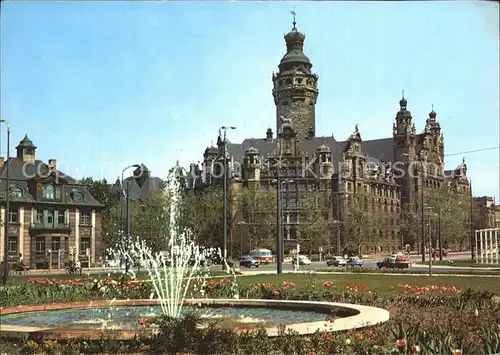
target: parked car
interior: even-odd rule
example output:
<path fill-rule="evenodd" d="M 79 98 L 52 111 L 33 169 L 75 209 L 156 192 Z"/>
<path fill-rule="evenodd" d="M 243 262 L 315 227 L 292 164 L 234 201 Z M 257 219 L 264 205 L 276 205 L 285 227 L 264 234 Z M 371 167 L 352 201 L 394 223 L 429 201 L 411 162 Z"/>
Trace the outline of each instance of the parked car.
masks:
<path fill-rule="evenodd" d="M 239 261 L 239 263 L 240 267 L 244 267 L 249 268 L 254 267 L 258 268 L 260 265 L 260 260 L 251 256 L 243 256 Z"/>
<path fill-rule="evenodd" d="M 326 262 L 327 267 L 333 266 L 335 267 L 342 266 L 346 266 L 346 260 L 341 256 L 335 256 L 330 259 L 329 258 Z"/>
<path fill-rule="evenodd" d="M 120 260 L 114 259 L 106 259 L 104 262 L 104 266 L 107 267 L 120 267 Z"/>
<path fill-rule="evenodd" d="M 364 263 L 364 261 L 358 257 L 351 257 L 347 260 L 346 265 L 346 266 L 355 267 L 362 267 Z"/>
<path fill-rule="evenodd" d="M 299 265 L 311 265 L 311 261 L 307 256 L 303 255 L 299 255 L 298 257 L 298 261 Z M 295 257 L 292 259 L 292 263 L 295 264 L 297 263 L 297 257 Z"/>

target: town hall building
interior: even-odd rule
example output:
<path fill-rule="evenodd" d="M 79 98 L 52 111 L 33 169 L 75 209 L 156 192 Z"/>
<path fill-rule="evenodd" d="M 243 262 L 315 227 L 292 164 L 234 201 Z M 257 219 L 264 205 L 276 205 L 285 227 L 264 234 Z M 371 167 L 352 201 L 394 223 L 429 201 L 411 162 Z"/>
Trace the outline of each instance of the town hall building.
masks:
<path fill-rule="evenodd" d="M 388 131 L 392 131 L 392 135 L 384 139 L 363 140 L 362 132 L 353 121 L 353 134 L 343 141 L 338 141 L 332 136 L 320 136 L 316 130 L 316 118 L 315 107 L 319 96 L 318 83 L 319 77 L 312 70 L 312 62 L 304 52 L 305 35 L 299 31 L 294 20 L 292 29 L 284 36 L 286 51 L 278 66 L 279 70 L 272 75 L 273 88 L 272 93 L 276 107 L 276 115 L 273 126 L 265 131 L 262 138 L 249 138 L 240 143 L 225 142 L 219 137 L 217 147 L 208 147 L 204 152 L 202 166 L 191 164 L 191 172 L 201 178 L 191 181 L 193 185 L 202 187 L 220 183 L 221 179 L 217 178 L 214 163 L 222 161 L 225 151 L 229 162 L 231 191 L 240 191 L 252 185 L 265 189 L 275 185 L 277 173 L 286 184 L 281 186 L 283 203 L 283 230 L 285 245 L 292 248 L 300 237 L 300 223 L 305 223 L 304 196 L 319 189 L 329 196 L 331 223 L 330 246 L 338 253 L 355 244 L 351 238 L 350 227 L 345 223 L 351 212 L 354 195 L 362 195 L 363 209 L 379 213 L 383 221 L 365 229 L 362 245 L 356 246 L 360 253 L 400 250 L 403 245 L 410 244 L 416 248 L 419 229 L 403 230 L 399 222 L 406 211 L 413 213 L 420 211 L 421 193 L 449 186 L 462 194 L 468 194 L 469 185 L 465 162 L 451 172 L 446 173 L 444 169 L 444 138 L 434 109 L 430 112 L 422 131 L 417 132 L 407 99 L 403 95 L 393 121 L 387 120 Z"/>

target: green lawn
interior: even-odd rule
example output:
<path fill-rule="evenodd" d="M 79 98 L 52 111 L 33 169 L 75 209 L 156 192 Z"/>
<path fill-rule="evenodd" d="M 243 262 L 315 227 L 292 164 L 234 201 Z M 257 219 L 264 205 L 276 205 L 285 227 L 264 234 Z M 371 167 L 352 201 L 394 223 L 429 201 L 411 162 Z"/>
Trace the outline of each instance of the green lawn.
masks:
<path fill-rule="evenodd" d="M 271 275 L 253 275 L 249 276 L 239 275 L 237 278 L 239 284 L 264 283 L 272 283 L 279 284 L 284 281 L 290 281 L 295 283 L 298 289 L 307 287 L 311 282 L 316 281 L 320 284 L 324 281 L 333 281 L 337 288 L 344 289 L 349 285 L 356 284 L 364 284 L 375 291 L 382 292 L 390 292 L 389 285 L 407 284 L 413 286 L 425 286 L 429 285 L 448 286 L 455 286 L 461 289 L 471 288 L 477 290 L 487 290 L 500 295 L 500 277 L 472 276 L 428 276 L 424 274 L 418 276 L 404 275 L 378 274 L 349 274 L 333 273 L 328 275 L 322 274 L 293 274 Z M 29 278 L 73 279 L 80 278 L 80 276 L 60 274 L 58 275 L 43 275 L 37 276 L 33 275 L 19 276 L 14 276 L 9 279 L 9 283 L 17 284 Z M 212 272 L 211 276 L 219 276 L 226 275 L 230 279 L 232 276 L 222 272 Z M 88 276 L 83 273 L 82 277 L 98 278 L 108 274 L 99 275 L 95 274 Z M 142 272 L 137 279 L 147 279 L 146 274 Z M 119 278 L 118 274 L 111 275 Z"/>
<path fill-rule="evenodd" d="M 461 289 L 471 288 L 475 290 L 487 290 L 500 295 L 500 278 L 496 277 L 466 276 L 468 277 L 438 276 L 396 276 L 388 274 L 369 275 L 363 274 L 358 275 L 354 274 L 344 275 L 340 274 L 326 275 L 294 274 L 283 274 L 281 275 L 266 275 L 238 276 L 238 283 L 243 284 L 272 282 L 277 284 L 287 280 L 295 283 L 297 288 L 303 288 L 310 284 L 312 280 L 316 280 L 320 283 L 324 281 L 333 281 L 337 288 L 343 289 L 352 284 L 364 284 L 376 291 L 381 292 L 390 292 L 389 285 L 407 284 L 411 286 L 425 286 L 429 285 L 448 286 L 455 286 Z"/>

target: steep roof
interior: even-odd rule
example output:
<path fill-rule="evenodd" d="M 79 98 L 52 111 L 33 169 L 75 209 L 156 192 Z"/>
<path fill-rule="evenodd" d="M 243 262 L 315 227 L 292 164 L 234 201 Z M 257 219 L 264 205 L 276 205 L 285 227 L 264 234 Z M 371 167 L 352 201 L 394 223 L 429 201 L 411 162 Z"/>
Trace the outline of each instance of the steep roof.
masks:
<path fill-rule="evenodd" d="M 35 202 L 35 198 L 29 193 L 28 186 L 28 182 L 33 178 L 37 176 L 48 176 L 50 171 L 49 165 L 43 161 L 37 160 L 33 162 L 25 162 L 18 158 L 12 157 L 9 160 L 9 175 L 11 188 L 18 187 L 23 190 L 23 198 L 18 198 L 12 197 L 12 202 L 22 202 L 31 203 Z M 54 204 L 89 206 L 100 207 L 102 206 L 90 193 L 86 185 L 80 183 L 75 179 L 58 170 L 57 169 L 58 178 L 64 181 L 64 185 L 73 187 L 73 190 L 67 190 L 66 194 L 76 191 L 83 193 L 83 201 L 75 201 L 69 196 L 61 202 L 53 201 L 49 203 Z M 6 189 L 6 183 L 7 161 L 0 169 L 0 191 L 4 192 Z M 5 193 L 0 193 L 0 201 L 5 200 Z"/>
<path fill-rule="evenodd" d="M 343 150 L 348 141 L 342 141 L 338 142 L 334 137 L 316 137 L 299 141 L 300 148 L 312 158 L 317 148 L 322 145 L 330 148 L 332 154 L 334 165 L 342 160 Z M 276 149 L 276 139 L 269 140 L 265 138 L 249 138 L 240 143 L 228 143 L 228 152 L 233 156 L 235 160 L 242 161 L 244 157 L 245 150 L 251 147 L 258 149 L 259 153 L 263 156 L 270 154 Z M 362 146 L 363 152 L 373 159 L 385 161 L 389 162 L 394 161 L 393 142 L 393 138 L 382 138 L 384 139 L 367 140 L 362 142 Z"/>

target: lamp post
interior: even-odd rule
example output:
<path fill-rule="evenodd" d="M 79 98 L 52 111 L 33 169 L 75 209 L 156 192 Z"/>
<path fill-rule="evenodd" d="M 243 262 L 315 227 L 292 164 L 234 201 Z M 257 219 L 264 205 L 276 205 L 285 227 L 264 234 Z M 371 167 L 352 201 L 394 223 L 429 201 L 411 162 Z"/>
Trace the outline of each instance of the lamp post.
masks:
<path fill-rule="evenodd" d="M 341 221 L 340 197 L 344 190 L 343 187 L 343 182 L 342 178 L 343 176 L 342 167 L 340 164 L 339 168 L 338 177 L 338 181 L 336 194 L 337 212 L 337 255 L 342 255 L 340 251 L 341 249 L 341 227 L 340 225 Z"/>
<path fill-rule="evenodd" d="M 121 210 L 122 238 L 121 245 L 124 250 L 128 247 L 130 239 L 131 216 L 130 199 L 130 189 L 131 181 L 127 181 L 127 188 L 124 187 L 124 172 L 131 168 L 138 168 L 142 167 L 138 164 L 134 164 L 126 167 L 122 170 L 121 179 L 121 186 L 122 192 L 121 196 L 125 198 L 126 210 L 126 219 L 124 222 L 123 211 L 123 201 L 121 205 Z M 129 270 L 129 263 L 128 258 L 125 258 L 125 271 L 128 272 Z M 125 233 L 122 232 L 125 231 Z"/>
<path fill-rule="evenodd" d="M 470 207 L 469 205 L 470 211 L 470 240 L 471 256 L 471 260 L 475 261 L 476 257 L 476 255 L 475 246 L 476 248 L 475 241 L 474 223 L 473 218 L 473 200 L 472 187 L 472 183 L 470 178 L 467 178 L 469 182 L 469 187 Z"/>
<path fill-rule="evenodd" d="M 428 262 L 429 272 L 429 276 L 432 276 L 432 246 L 431 227 L 431 217 L 429 213 L 428 218 L 428 232 L 429 250 L 429 258 Z"/>
<path fill-rule="evenodd" d="M 438 232 L 439 250 L 439 260 L 442 261 L 443 259 L 443 255 L 442 250 L 443 252 L 442 239 L 442 235 L 441 216 L 441 208 L 439 208 L 438 213 Z"/>
<path fill-rule="evenodd" d="M 424 228 L 424 182 L 422 176 L 420 179 L 421 195 L 421 199 L 420 203 L 421 207 L 421 244 L 422 262 L 425 262 L 425 249 Z"/>
<path fill-rule="evenodd" d="M 284 253 L 284 242 L 282 226 L 283 222 L 284 213 L 282 206 L 282 187 L 289 183 L 294 182 L 294 180 L 289 179 L 285 180 L 281 180 L 279 178 L 271 180 L 272 183 L 276 183 L 277 193 L 277 237 L 276 241 L 277 257 L 277 273 L 280 274 L 282 273 L 282 268 Z"/>
<path fill-rule="evenodd" d="M 421 164 L 422 171 L 419 175 L 420 188 L 420 192 L 421 220 L 421 241 L 420 245 L 421 249 L 422 262 L 425 262 L 425 242 L 424 233 L 425 233 L 424 229 L 425 223 L 424 218 L 425 220 L 424 211 L 424 191 L 423 170 L 423 164 Z M 405 157 L 410 158 L 410 155 L 407 153 L 402 153 L 401 155 Z"/>
<path fill-rule="evenodd" d="M 10 143 L 10 133 L 11 127 L 9 122 L 2 119 L 0 122 L 6 126 L 7 130 L 7 155 L 5 165 L 6 163 L 6 179 L 5 198 L 6 206 L 5 210 L 4 231 L 4 265 L 3 282 L 4 286 L 7 282 L 8 274 L 8 221 L 10 202 L 10 177 L 9 173 Z"/>
<path fill-rule="evenodd" d="M 227 151 L 227 130 L 234 130 L 237 128 L 233 126 L 222 126 L 220 129 L 224 131 L 223 138 L 223 167 L 224 171 L 223 176 L 223 260 L 222 267 L 223 271 L 227 271 L 227 235 L 227 228 L 228 220 L 227 222 L 228 206 L 228 182 Z"/>

